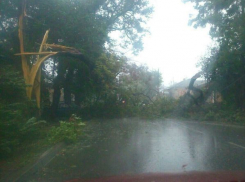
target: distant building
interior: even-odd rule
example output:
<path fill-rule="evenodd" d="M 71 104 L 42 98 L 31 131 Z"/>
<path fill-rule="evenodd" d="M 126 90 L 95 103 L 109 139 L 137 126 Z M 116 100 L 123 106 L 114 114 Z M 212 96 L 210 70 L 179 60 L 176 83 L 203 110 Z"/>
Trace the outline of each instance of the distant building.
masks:
<path fill-rule="evenodd" d="M 164 90 L 165 95 L 167 95 L 175 99 L 179 99 L 179 98 L 187 93 L 189 84 L 191 79 L 186 79 L 182 81 L 176 84 L 175 84 Z M 201 87 L 205 85 L 205 80 L 196 80 L 194 84 L 195 87 Z"/>
<path fill-rule="evenodd" d="M 185 95 L 187 93 L 190 81 L 192 80 L 190 79 L 186 79 L 182 81 L 176 84 L 175 84 L 164 90 L 164 95 L 171 97 L 175 99 L 179 99 L 180 97 Z M 213 91 L 209 97 L 206 101 L 209 103 L 211 103 L 222 102 L 222 98 L 220 93 Z M 194 87 L 204 90 L 207 89 L 207 85 L 205 81 L 206 80 L 196 80 L 194 84 Z"/>

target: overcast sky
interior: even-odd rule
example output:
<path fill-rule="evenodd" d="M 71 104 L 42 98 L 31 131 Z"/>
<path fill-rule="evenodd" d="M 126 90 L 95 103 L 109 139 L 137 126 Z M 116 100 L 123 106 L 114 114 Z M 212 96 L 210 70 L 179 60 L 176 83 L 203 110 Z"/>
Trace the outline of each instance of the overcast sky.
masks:
<path fill-rule="evenodd" d="M 189 4 L 185 4 L 180 0 L 149 0 L 153 5 L 155 9 L 151 19 L 148 24 L 151 34 L 145 37 L 144 42 L 144 50 L 137 56 L 130 58 L 133 60 L 141 63 L 145 63 L 151 68 L 155 69 L 159 69 L 163 76 L 164 85 L 169 86 L 172 81 L 177 82 L 181 81 L 185 78 L 189 78 L 193 76 L 198 70 L 196 64 L 199 60 L 201 56 L 205 54 L 207 47 L 211 45 L 212 41 L 208 33 L 210 31 L 206 28 L 200 28 L 196 29 L 192 27 L 188 26 L 189 14 L 196 13 L 192 5 L 188 3 Z"/>

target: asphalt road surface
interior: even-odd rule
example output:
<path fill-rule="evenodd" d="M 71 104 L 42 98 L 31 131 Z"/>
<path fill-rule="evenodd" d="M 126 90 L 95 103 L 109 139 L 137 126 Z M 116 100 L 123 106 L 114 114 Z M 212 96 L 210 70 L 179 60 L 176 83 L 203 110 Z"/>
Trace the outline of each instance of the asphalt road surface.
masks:
<path fill-rule="evenodd" d="M 157 120 L 151 121 L 135 119 L 122 119 L 116 120 L 91 122 L 86 128 L 86 132 L 87 137 L 77 144 L 69 147 L 61 151 L 48 165 L 41 169 L 36 173 L 29 176 L 25 181 L 63 181 L 76 178 L 95 178 L 107 176 L 124 175 L 139 174 L 155 172 L 174 173 L 194 171 L 245 171 L 245 127 L 224 126 L 211 124 L 201 124 L 197 122 L 190 122 L 174 120 Z"/>

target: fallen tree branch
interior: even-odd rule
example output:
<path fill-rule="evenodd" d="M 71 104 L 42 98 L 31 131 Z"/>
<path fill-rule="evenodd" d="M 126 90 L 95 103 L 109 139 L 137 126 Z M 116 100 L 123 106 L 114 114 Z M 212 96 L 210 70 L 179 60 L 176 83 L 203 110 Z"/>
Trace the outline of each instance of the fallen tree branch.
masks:
<path fill-rule="evenodd" d="M 194 87 L 194 84 L 197 79 L 201 76 L 202 72 L 200 72 L 198 73 L 192 77 L 190 82 L 189 85 L 187 95 L 191 97 L 197 106 L 198 104 L 199 106 L 199 102 L 197 101 L 201 101 L 201 103 L 204 99 L 203 91 L 201 89 Z M 191 91 L 198 92 L 200 95 L 196 98 L 189 92 Z"/>

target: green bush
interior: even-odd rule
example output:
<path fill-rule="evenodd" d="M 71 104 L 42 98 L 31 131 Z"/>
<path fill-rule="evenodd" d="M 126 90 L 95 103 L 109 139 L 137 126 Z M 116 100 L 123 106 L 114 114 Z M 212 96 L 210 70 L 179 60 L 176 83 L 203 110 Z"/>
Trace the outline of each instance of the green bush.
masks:
<path fill-rule="evenodd" d="M 85 125 L 85 124 L 81 122 L 81 118 L 77 117 L 76 115 L 72 115 L 69 122 L 64 121 L 60 121 L 60 125 L 56 127 L 55 126 L 51 128 L 48 134 L 48 141 L 52 144 L 60 142 L 70 143 L 74 143 L 77 139 L 81 132 L 80 128 Z"/>
<path fill-rule="evenodd" d="M 43 122 L 34 121 L 33 119 L 31 123 L 28 119 L 36 115 L 37 113 L 36 103 L 28 100 L 26 96 L 26 92 L 24 80 L 22 75 L 14 66 L 6 64 L 1 64 L 0 67 L 0 153 L 1 153 L 0 157 L 3 158 L 10 156 L 20 148 L 24 143 L 34 141 L 40 134 L 39 129 L 43 123 Z"/>
<path fill-rule="evenodd" d="M 69 123 L 64 121 L 60 121 L 60 126 L 56 127 L 52 127 L 49 132 L 48 134 L 48 138 L 49 142 L 53 144 L 56 143 L 63 141 L 68 143 L 72 143 L 76 141 L 77 137 L 77 132 L 75 131 L 75 127 L 74 123 Z"/>
<path fill-rule="evenodd" d="M 35 140 L 39 138 L 41 133 L 41 127 L 47 122 L 43 121 L 37 121 L 36 118 L 32 118 L 25 123 L 21 121 L 17 122 L 13 120 L 9 120 L 5 122 L 0 122 L 0 128 L 1 133 L 0 144 L 1 157 L 5 158 L 6 157 L 10 156 L 15 152 L 16 152 L 18 148 L 26 142 L 30 142 Z"/>
<path fill-rule="evenodd" d="M 163 97 L 160 101 L 161 114 L 164 115 L 168 115 L 173 113 L 176 109 L 178 103 L 177 100 L 170 98 Z"/>
<path fill-rule="evenodd" d="M 14 68 L 14 66 L 10 65 L 6 65 L 0 64 L 0 94 L 1 92 L 0 98 L 0 102 L 3 103 L 14 103 L 23 101 L 23 100 L 25 96 L 25 85 L 24 80 L 21 73 Z"/>
<path fill-rule="evenodd" d="M 21 133 L 20 139 L 25 140 L 26 140 L 30 137 L 31 137 L 33 141 L 33 139 L 38 139 L 40 136 L 42 132 L 43 126 L 46 125 L 47 122 L 43 120 L 38 121 L 35 117 L 33 117 L 27 121 L 21 128 L 20 131 L 20 135 Z"/>
<path fill-rule="evenodd" d="M 30 122 L 28 125 L 28 118 L 32 113 L 34 116 L 35 107 L 33 107 L 33 103 L 31 102 L 22 102 L 24 103 L 5 104 L 1 104 L 0 102 L 0 114 L 1 118 L 0 119 L 0 149 L 1 157 L 5 158 L 12 155 L 21 145 L 22 143 L 33 140 L 39 136 L 39 127 L 40 125 L 36 123 L 35 122 L 31 124 Z"/>
<path fill-rule="evenodd" d="M 156 97 L 158 98 L 154 98 L 153 102 L 147 103 L 149 104 L 144 104 L 139 107 L 140 109 L 138 113 L 139 116 L 146 118 L 153 118 L 164 117 L 168 117 L 173 114 L 173 113 L 175 110 L 177 105 L 177 101 L 171 98 L 161 97 Z"/>
<path fill-rule="evenodd" d="M 209 111 L 205 116 L 205 120 L 212 121 L 216 119 L 216 115 L 213 111 Z"/>

